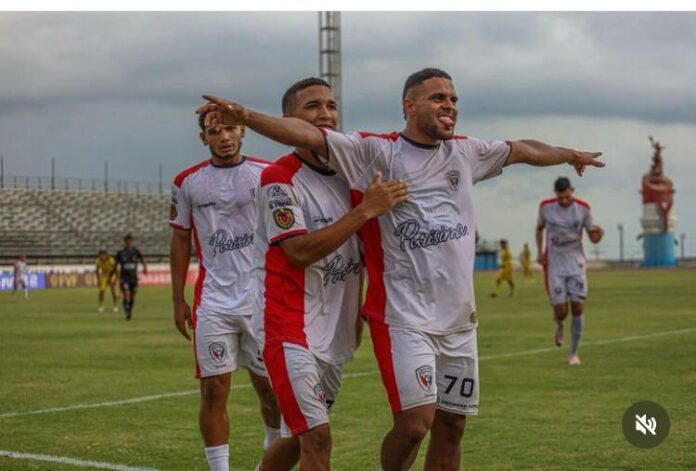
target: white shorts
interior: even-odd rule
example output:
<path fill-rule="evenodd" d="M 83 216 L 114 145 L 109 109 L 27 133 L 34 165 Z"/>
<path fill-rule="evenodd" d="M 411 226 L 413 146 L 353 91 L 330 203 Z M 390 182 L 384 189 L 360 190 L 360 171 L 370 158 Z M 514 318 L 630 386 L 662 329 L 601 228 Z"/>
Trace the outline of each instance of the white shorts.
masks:
<path fill-rule="evenodd" d="M 552 305 L 563 304 L 569 300 L 576 302 L 585 302 L 587 295 L 587 278 L 585 273 L 573 275 L 555 275 L 551 272 L 547 272 L 546 277 L 547 289 L 549 296 Z"/>
<path fill-rule="evenodd" d="M 477 337 L 475 329 L 450 334 L 436 335 L 419 331 L 388 326 L 372 319 L 369 324 L 375 353 L 392 411 L 396 413 L 425 404 L 436 403 L 438 409 L 462 415 L 474 415 L 478 414 L 479 392 Z"/>
<path fill-rule="evenodd" d="M 194 337 L 194 346 L 196 361 L 196 378 L 204 378 L 231 372 L 241 366 L 260 376 L 266 377 L 267 375 L 256 337 L 251 327 L 251 316 L 220 314 L 205 309 L 195 308 Z"/>
<path fill-rule="evenodd" d="M 336 399 L 341 383 L 342 365 L 333 365 L 319 359 L 304 346 L 287 342 L 275 343 L 265 345 L 264 356 L 271 384 L 276 395 L 281 413 L 281 437 L 296 436 L 316 427 L 329 422 L 329 412 Z"/>

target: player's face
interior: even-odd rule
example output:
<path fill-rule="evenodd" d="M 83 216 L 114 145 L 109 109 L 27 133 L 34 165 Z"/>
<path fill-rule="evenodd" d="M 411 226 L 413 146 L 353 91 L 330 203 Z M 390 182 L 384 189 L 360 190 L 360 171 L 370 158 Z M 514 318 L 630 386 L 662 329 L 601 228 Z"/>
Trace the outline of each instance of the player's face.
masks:
<path fill-rule="evenodd" d="M 131 248 L 133 244 L 133 240 L 131 239 L 125 239 L 125 245 L 126 249 L 130 249 Z"/>
<path fill-rule="evenodd" d="M 206 124 L 206 130 L 200 134 L 202 142 L 209 147 L 211 154 L 216 157 L 223 160 L 228 160 L 233 158 L 238 155 L 241 149 L 242 141 L 244 134 L 244 126 L 214 125 Z"/>
<path fill-rule="evenodd" d="M 107 253 L 101 252 L 103 253 L 99 253 L 99 258 L 103 261 L 105 261 L 107 258 Z"/>
<path fill-rule="evenodd" d="M 296 94 L 295 101 L 295 105 L 290 112 L 290 116 L 302 119 L 312 124 L 317 127 L 332 129 L 336 128 L 338 121 L 338 106 L 331 90 L 324 86 L 318 85 L 314 85 L 301 90 Z"/>
<path fill-rule="evenodd" d="M 569 188 L 561 192 L 556 192 L 558 202 L 560 206 L 565 208 L 570 206 L 572 204 L 573 192 L 573 188 Z"/>
<path fill-rule="evenodd" d="M 447 140 L 453 138 L 458 112 L 457 104 L 458 98 L 453 83 L 447 79 L 439 77 L 434 77 L 424 81 L 420 86 L 414 88 L 404 102 L 404 107 L 407 120 L 411 119 L 415 120 L 417 128 L 422 132 L 435 140 Z"/>

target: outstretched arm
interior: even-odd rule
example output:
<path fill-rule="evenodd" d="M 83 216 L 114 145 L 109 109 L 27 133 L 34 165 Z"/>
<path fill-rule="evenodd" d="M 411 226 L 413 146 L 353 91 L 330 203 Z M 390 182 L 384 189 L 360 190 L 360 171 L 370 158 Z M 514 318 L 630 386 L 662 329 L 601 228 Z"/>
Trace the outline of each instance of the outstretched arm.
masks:
<path fill-rule="evenodd" d="M 209 102 L 196 110 L 197 114 L 208 113 L 206 124 L 214 126 L 220 124 L 237 126 L 243 125 L 248 127 L 260 134 L 275 141 L 286 145 L 310 150 L 322 156 L 326 155 L 326 145 L 324 136 L 320 129 L 301 119 L 289 117 L 277 117 L 264 114 L 244 107 L 240 104 L 211 95 L 202 95 Z"/>
<path fill-rule="evenodd" d="M 306 267 L 332 253 L 361 228 L 364 223 L 373 218 L 382 215 L 394 206 L 407 200 L 408 196 L 408 191 L 405 184 L 398 180 L 382 182 L 380 173 L 376 173 L 366 191 L 363 201 L 335 223 L 313 232 L 285 239 L 280 242 L 280 246 L 293 264 L 302 267 Z"/>
<path fill-rule="evenodd" d="M 505 165 L 524 163 L 535 166 L 549 166 L 567 163 L 573 166 L 580 177 L 587 166 L 604 167 L 606 164 L 595 159 L 603 154 L 600 152 L 590 152 L 578 151 L 571 149 L 552 146 L 536 140 L 518 140 L 511 143 L 511 151 Z"/>

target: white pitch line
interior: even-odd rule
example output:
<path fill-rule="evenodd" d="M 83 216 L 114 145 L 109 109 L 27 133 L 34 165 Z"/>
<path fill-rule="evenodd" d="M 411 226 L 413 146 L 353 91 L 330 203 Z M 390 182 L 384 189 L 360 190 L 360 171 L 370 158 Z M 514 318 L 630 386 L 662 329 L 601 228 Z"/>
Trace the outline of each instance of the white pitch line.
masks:
<path fill-rule="evenodd" d="M 0 457 L 6 457 L 16 459 L 50 462 L 65 464 L 83 467 L 87 467 L 112 470 L 117 471 L 157 471 L 156 468 L 144 467 L 134 467 L 126 465 L 113 463 L 78 459 L 68 457 L 18 452 L 5 450 L 0 450 Z"/>
<path fill-rule="evenodd" d="M 122 400 L 88 404 L 80 404 L 69 406 L 41 409 L 28 411 L 11 412 L 0 414 L 0 419 L 57 412 L 125 405 L 168 398 L 198 394 L 199 390 L 192 390 L 151 395 Z M 680 330 L 660 332 L 651 334 L 628 336 L 595 341 L 583 342 L 582 347 L 605 345 L 636 340 L 641 340 L 665 336 L 684 334 L 696 332 L 696 328 L 689 328 Z M 501 354 L 480 356 L 479 361 L 532 355 L 559 351 L 558 347 L 549 347 Z M 344 374 L 342 378 L 354 378 L 378 374 L 377 370 L 372 371 L 351 373 Z M 252 384 L 243 384 L 239 385 L 232 385 L 230 389 L 243 389 L 250 388 Z"/>

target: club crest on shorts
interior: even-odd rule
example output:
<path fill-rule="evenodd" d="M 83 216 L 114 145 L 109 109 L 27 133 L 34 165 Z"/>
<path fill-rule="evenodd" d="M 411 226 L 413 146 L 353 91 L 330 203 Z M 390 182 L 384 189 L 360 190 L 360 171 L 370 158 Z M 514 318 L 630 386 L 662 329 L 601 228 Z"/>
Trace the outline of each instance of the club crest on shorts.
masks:
<path fill-rule="evenodd" d="M 460 179 L 460 172 L 457 170 L 451 170 L 447 172 L 446 172 L 445 176 L 448 183 L 452 191 L 457 191 L 459 187 Z"/>
<path fill-rule="evenodd" d="M 276 225 L 282 229 L 288 229 L 294 224 L 295 220 L 294 214 L 292 210 L 288 208 L 277 208 L 273 213 L 273 217 Z"/>
<path fill-rule="evenodd" d="M 423 365 L 415 370 L 415 371 L 419 385 L 427 392 L 431 392 L 432 388 L 433 380 L 433 370 L 431 365 Z"/>
<path fill-rule="evenodd" d="M 225 357 L 226 353 L 226 347 L 224 343 L 220 342 L 215 342 L 209 345 L 209 351 L 212 358 L 218 363 L 223 361 Z"/>
<path fill-rule="evenodd" d="M 469 319 L 470 323 L 477 323 L 478 319 L 476 313 L 477 312 L 472 312 L 470 315 Z"/>
<path fill-rule="evenodd" d="M 322 384 L 320 383 L 319 383 L 314 386 L 313 390 L 315 394 L 315 395 L 322 403 L 326 404 L 327 402 L 325 392 Z"/>
<path fill-rule="evenodd" d="M 175 220 L 178 214 L 176 205 L 175 204 L 171 204 L 170 206 L 169 217 L 170 220 Z"/>

